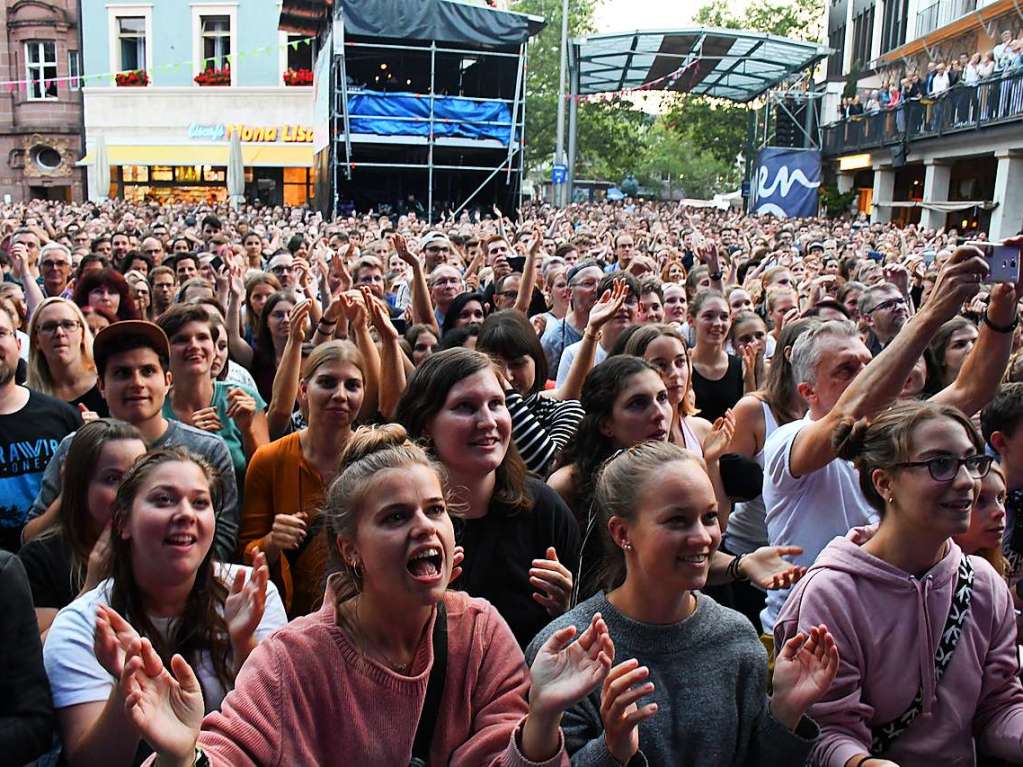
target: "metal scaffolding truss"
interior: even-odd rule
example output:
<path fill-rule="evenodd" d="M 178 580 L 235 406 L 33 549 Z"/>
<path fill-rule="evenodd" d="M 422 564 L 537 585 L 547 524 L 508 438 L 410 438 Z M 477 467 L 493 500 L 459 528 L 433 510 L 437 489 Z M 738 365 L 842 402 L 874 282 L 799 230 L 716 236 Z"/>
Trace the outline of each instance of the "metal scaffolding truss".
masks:
<path fill-rule="evenodd" d="M 521 206 L 524 169 L 523 140 L 526 118 L 525 82 L 527 67 L 527 44 L 521 42 L 516 53 L 430 41 L 428 46 L 346 40 L 342 37 L 335 45 L 334 78 L 335 87 L 331 113 L 334 142 L 337 152 L 336 167 L 342 169 L 346 179 L 351 179 L 353 169 L 368 168 L 423 171 L 427 174 L 427 213 L 432 216 L 434 192 L 434 172 L 441 171 L 488 173 L 485 179 L 457 206 L 456 215 L 503 170 L 506 185 L 515 184 Z M 354 92 L 348 85 L 347 58 L 355 52 L 370 52 L 375 51 L 430 53 L 429 87 L 426 93 L 418 94 L 422 99 L 428 99 L 430 107 L 428 117 L 358 114 L 359 119 L 380 117 L 388 120 L 428 126 L 427 136 L 397 136 L 388 141 L 378 137 L 353 134 L 351 128 L 350 99 Z M 454 121 L 437 117 L 434 106 L 437 99 L 448 98 L 437 89 L 437 56 L 458 55 L 475 58 L 494 57 L 517 60 L 513 98 L 457 97 L 464 100 L 485 103 L 504 103 L 511 108 L 511 120 L 506 122 L 479 120 L 458 120 L 464 124 L 508 127 L 507 139 L 502 142 L 484 139 L 451 140 L 438 137 L 437 127 Z M 379 162 L 360 159 L 360 146 L 369 143 L 393 143 L 408 146 L 426 146 L 426 162 Z M 436 150 L 453 146 L 469 149 L 503 149 L 503 160 L 495 165 L 472 165 L 438 162 Z M 343 36 L 343 27 L 339 23 L 334 29 Z"/>

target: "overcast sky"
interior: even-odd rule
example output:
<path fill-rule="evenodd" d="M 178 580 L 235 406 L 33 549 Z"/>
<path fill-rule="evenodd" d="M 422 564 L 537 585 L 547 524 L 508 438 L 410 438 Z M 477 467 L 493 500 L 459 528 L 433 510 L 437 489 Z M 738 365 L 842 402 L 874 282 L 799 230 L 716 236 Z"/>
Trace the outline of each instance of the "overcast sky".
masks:
<path fill-rule="evenodd" d="M 597 32 L 609 32 L 632 31 L 638 29 L 653 29 L 686 26 L 690 23 L 692 15 L 703 5 L 702 0 L 604 0 L 595 13 Z"/>

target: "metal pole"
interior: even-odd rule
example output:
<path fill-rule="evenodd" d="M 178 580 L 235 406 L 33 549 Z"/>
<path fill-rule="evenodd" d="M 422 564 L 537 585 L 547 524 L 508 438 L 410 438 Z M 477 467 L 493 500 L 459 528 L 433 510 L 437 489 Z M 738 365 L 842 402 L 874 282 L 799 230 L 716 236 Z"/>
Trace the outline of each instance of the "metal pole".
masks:
<path fill-rule="evenodd" d="M 346 154 L 345 161 L 345 172 L 347 180 L 351 180 L 351 173 L 352 167 L 351 156 L 350 124 L 349 119 L 346 62 L 344 30 L 343 22 L 335 25 L 335 30 L 340 33 L 340 41 L 339 45 L 340 55 L 340 76 L 339 76 L 343 106 L 342 112 L 344 132 L 345 150 Z M 336 92 L 331 91 L 331 99 L 336 102 Z"/>
<path fill-rule="evenodd" d="M 525 92 L 528 81 L 528 45 L 524 44 L 522 49 L 523 61 L 523 88 L 520 118 L 520 127 L 518 133 L 518 208 L 521 209 L 523 202 L 524 169 L 526 146 L 526 108 L 527 104 Z"/>
<path fill-rule="evenodd" d="M 568 27 L 568 0 L 562 0 L 562 8 L 560 52 L 559 83 L 556 131 L 556 141 L 555 164 L 564 164 L 565 152 L 565 128 L 566 74 Z M 565 184 L 554 185 L 554 192 L 555 204 L 560 207 L 564 206 Z"/>
<path fill-rule="evenodd" d="M 578 68 L 570 65 L 570 100 L 569 104 L 567 174 L 565 186 L 565 192 L 566 204 L 572 204 L 574 197 L 575 168 L 577 144 L 577 122 L 579 77 Z"/>
<path fill-rule="evenodd" d="M 472 192 L 452 214 L 454 220 L 462 210 L 497 174 L 512 158 L 506 158 L 500 165 L 493 169 L 486 179 Z"/>
<path fill-rule="evenodd" d="M 748 186 L 748 192 L 746 202 L 746 207 L 747 213 L 751 212 L 754 208 L 754 198 L 755 190 L 754 179 L 752 178 L 753 158 L 756 143 L 758 124 L 757 110 L 754 108 L 747 107 L 747 140 L 746 145 L 744 178 Z"/>
<path fill-rule="evenodd" d="M 430 111 L 428 155 L 428 196 L 427 219 L 428 226 L 432 224 L 433 198 L 434 149 L 435 138 L 434 133 L 435 77 L 436 41 L 431 41 L 431 63 L 430 96 Z"/>
<path fill-rule="evenodd" d="M 508 140 L 508 166 L 506 178 L 506 185 L 510 182 L 510 178 L 512 170 L 512 165 L 513 149 L 517 132 L 517 128 L 516 124 L 518 116 L 520 95 L 524 95 L 525 89 L 523 80 L 525 75 L 524 60 L 525 42 L 520 45 L 520 55 L 515 85 L 514 98 L 512 110 L 512 116 Z"/>

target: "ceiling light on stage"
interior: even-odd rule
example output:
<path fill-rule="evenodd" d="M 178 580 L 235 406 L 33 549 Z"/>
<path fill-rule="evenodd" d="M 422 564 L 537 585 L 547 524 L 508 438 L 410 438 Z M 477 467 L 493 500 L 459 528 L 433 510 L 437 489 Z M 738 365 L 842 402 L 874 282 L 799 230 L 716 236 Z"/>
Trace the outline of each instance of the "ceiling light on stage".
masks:
<path fill-rule="evenodd" d="M 411 80 L 409 79 L 406 80 L 406 85 L 411 85 Z"/>
<path fill-rule="evenodd" d="M 387 63 L 381 63 L 380 65 L 380 69 L 383 70 L 387 70 L 388 66 Z"/>

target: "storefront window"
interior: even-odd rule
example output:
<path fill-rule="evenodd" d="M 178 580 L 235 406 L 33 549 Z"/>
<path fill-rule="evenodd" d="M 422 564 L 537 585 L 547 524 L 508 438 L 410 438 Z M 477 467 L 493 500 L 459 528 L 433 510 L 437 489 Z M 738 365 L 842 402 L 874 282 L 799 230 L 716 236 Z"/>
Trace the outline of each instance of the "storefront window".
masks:
<path fill-rule="evenodd" d="M 298 206 L 306 203 L 312 195 L 310 174 L 308 168 L 283 168 L 284 192 L 284 204 L 288 206 Z"/>
<path fill-rule="evenodd" d="M 174 169 L 170 166 L 152 166 L 151 171 L 151 179 L 154 181 L 174 181 Z"/>
<path fill-rule="evenodd" d="M 226 168 L 222 167 L 204 166 L 203 169 L 203 180 L 207 182 L 215 182 L 226 183 Z"/>
<path fill-rule="evenodd" d="M 191 166 L 175 166 L 174 171 L 174 182 L 181 182 L 192 183 L 200 181 L 201 176 L 201 167 Z"/>
<path fill-rule="evenodd" d="M 149 170 L 148 166 L 131 165 L 126 166 L 122 166 L 122 179 L 126 182 L 142 182 L 144 183 L 149 181 Z"/>

